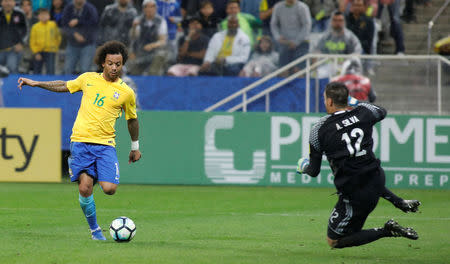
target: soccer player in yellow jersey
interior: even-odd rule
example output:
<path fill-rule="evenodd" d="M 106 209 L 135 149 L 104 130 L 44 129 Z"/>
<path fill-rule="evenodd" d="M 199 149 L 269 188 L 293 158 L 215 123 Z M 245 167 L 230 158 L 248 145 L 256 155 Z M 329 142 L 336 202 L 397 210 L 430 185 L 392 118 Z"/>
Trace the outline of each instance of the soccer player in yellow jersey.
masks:
<path fill-rule="evenodd" d="M 42 88 L 55 92 L 67 92 L 74 93 L 82 90 L 83 95 L 77 117 L 72 130 L 69 164 L 72 182 L 78 181 L 79 191 L 79 202 L 91 230 L 93 240 L 106 240 L 97 222 L 95 204 L 93 196 L 93 187 L 96 182 L 100 184 L 104 193 L 110 195 L 115 193 L 119 180 L 119 167 L 115 147 L 115 131 L 114 127 L 116 119 L 124 112 L 132 142 L 129 157 L 129 163 L 138 161 L 141 157 L 138 138 L 139 134 L 139 125 L 136 113 L 136 97 L 132 89 L 125 84 L 120 78 L 122 68 L 128 58 L 128 54 L 124 44 L 116 41 L 110 41 L 99 47 L 95 59 L 101 73 L 91 72 L 84 73 L 74 80 L 68 81 L 36 81 L 22 77 L 18 79 L 18 86 L 20 90 L 25 85 Z"/>

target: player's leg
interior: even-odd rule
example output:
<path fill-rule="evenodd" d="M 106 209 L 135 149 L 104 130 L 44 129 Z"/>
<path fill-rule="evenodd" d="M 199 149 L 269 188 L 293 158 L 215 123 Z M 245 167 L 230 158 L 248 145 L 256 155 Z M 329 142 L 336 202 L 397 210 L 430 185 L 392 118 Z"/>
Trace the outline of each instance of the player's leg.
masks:
<path fill-rule="evenodd" d="M 417 212 L 418 208 L 421 203 L 417 200 L 405 200 L 395 194 L 383 185 L 383 189 L 380 196 L 392 203 L 393 205 L 401 210 L 406 213 L 407 212 Z M 384 181 L 385 177 L 385 175 L 384 171 L 381 167 L 379 171 L 381 179 Z"/>
<path fill-rule="evenodd" d="M 96 212 L 96 208 L 93 193 L 95 170 L 95 165 L 94 161 L 95 159 L 88 150 L 88 145 L 83 143 L 76 142 L 72 142 L 70 147 L 71 157 L 69 157 L 70 176 L 72 182 L 78 182 L 79 194 L 79 200 L 80 206 L 85 216 L 91 231 L 92 239 L 97 240 L 106 240 L 102 233 L 100 228 L 97 223 Z"/>
<path fill-rule="evenodd" d="M 406 213 L 409 212 L 417 212 L 418 208 L 421 204 L 421 202 L 417 200 L 405 200 L 401 198 L 396 195 L 391 191 L 385 187 L 383 192 L 382 195 L 383 198 L 391 202 L 393 205 L 401 210 Z"/>
<path fill-rule="evenodd" d="M 351 198 L 341 196 L 333 211 L 329 221 L 327 236 L 328 243 L 333 248 L 341 248 L 358 246 L 373 242 L 384 237 L 405 237 L 414 240 L 418 238 L 417 234 L 412 228 L 403 228 L 395 222 L 390 220 L 383 227 L 363 230 L 362 229 L 368 216 L 375 208 L 380 197 L 381 183 L 384 183 L 384 179 L 378 178 L 371 184 L 355 193 L 351 194 Z"/>
<path fill-rule="evenodd" d="M 108 195 L 112 195 L 115 194 L 117 188 L 117 184 L 116 184 L 109 182 L 103 181 L 99 181 L 99 183 L 101 186 L 104 193 Z"/>
<path fill-rule="evenodd" d="M 93 191 L 94 179 L 87 174 L 86 173 L 82 173 L 79 178 L 79 200 L 80 206 L 85 216 L 90 228 L 93 240 L 106 240 L 102 233 L 101 229 L 97 222 L 95 200 L 94 202 Z"/>
<path fill-rule="evenodd" d="M 328 226 L 327 239 L 328 244 L 333 248 L 342 248 L 363 245 L 372 242 L 388 235 L 389 233 L 382 229 L 377 229 L 361 230 L 368 215 L 375 207 L 373 204 L 366 210 L 360 208 L 346 197 L 341 196 L 338 201 L 330 217 Z"/>
<path fill-rule="evenodd" d="M 96 164 L 98 179 L 99 183 L 101 186 L 104 193 L 109 195 L 113 195 L 116 191 L 119 181 L 120 176 L 119 169 L 119 165 L 115 148 L 111 146 L 99 145 L 95 151 L 97 157 Z"/>
<path fill-rule="evenodd" d="M 98 240 L 105 240 L 101 233 L 101 229 L 97 223 L 95 200 L 94 202 L 93 191 L 94 179 L 86 173 L 82 173 L 79 178 L 79 200 L 80 206 L 85 216 L 90 228 L 91 232 L 93 236 L 92 238 Z"/>
<path fill-rule="evenodd" d="M 418 240 L 418 234 L 412 228 L 400 226 L 398 223 L 391 219 L 392 220 L 387 221 L 383 227 L 363 230 L 338 239 L 332 239 L 329 237 L 327 237 L 328 243 L 332 248 L 342 248 L 349 247 L 358 246 L 373 242 L 381 238 L 388 237 L 403 237 L 414 240 Z"/>

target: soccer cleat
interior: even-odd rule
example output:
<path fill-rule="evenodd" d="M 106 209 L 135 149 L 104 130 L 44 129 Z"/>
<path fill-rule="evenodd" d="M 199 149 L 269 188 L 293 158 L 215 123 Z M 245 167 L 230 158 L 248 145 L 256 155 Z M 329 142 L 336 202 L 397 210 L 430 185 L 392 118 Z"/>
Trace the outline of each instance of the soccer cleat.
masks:
<path fill-rule="evenodd" d="M 102 233 L 102 231 L 100 227 L 96 228 L 98 229 L 92 230 L 91 229 L 92 239 L 95 240 L 106 240 L 106 239 Z"/>
<path fill-rule="evenodd" d="M 387 231 L 394 237 L 404 237 L 409 239 L 416 240 L 418 239 L 418 235 L 416 231 L 411 228 L 407 227 L 408 228 L 400 226 L 397 222 L 392 219 L 391 219 L 385 223 L 384 228 Z"/>
<path fill-rule="evenodd" d="M 400 202 L 395 204 L 395 206 L 401 210 L 406 213 L 409 212 L 417 212 L 418 210 L 419 205 L 421 205 L 421 202 L 417 200 L 403 200 Z"/>

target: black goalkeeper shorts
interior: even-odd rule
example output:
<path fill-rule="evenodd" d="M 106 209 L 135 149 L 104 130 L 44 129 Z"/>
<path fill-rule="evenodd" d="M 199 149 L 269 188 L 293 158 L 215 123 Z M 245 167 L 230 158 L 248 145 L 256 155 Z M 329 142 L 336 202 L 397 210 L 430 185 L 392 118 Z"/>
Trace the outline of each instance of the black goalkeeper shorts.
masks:
<path fill-rule="evenodd" d="M 360 188 L 349 194 L 339 194 L 339 198 L 329 218 L 327 234 L 330 239 L 336 240 L 342 237 L 344 237 L 361 230 L 368 216 L 375 208 L 379 200 L 381 193 L 384 188 L 384 174 L 383 170 L 375 171 L 371 182 L 362 188 Z"/>

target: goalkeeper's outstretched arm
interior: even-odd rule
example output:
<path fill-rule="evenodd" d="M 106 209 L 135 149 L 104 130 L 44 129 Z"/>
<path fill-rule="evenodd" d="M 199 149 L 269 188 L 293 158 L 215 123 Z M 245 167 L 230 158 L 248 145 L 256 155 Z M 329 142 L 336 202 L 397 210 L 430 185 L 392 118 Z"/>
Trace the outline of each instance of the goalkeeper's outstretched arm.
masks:
<path fill-rule="evenodd" d="M 69 92 L 69 90 L 67 87 L 66 83 L 68 82 L 59 80 L 53 81 L 35 81 L 31 79 L 20 77 L 18 80 L 18 88 L 21 89 L 25 85 L 27 85 L 33 87 L 38 87 L 54 92 Z"/>
<path fill-rule="evenodd" d="M 315 177 L 320 173 L 320 170 L 322 158 L 322 154 L 319 152 L 315 150 L 313 146 L 310 146 L 311 154 L 310 152 L 309 158 L 300 158 L 298 162 L 297 172 L 301 174 L 301 173 L 306 174 L 310 176 Z"/>

